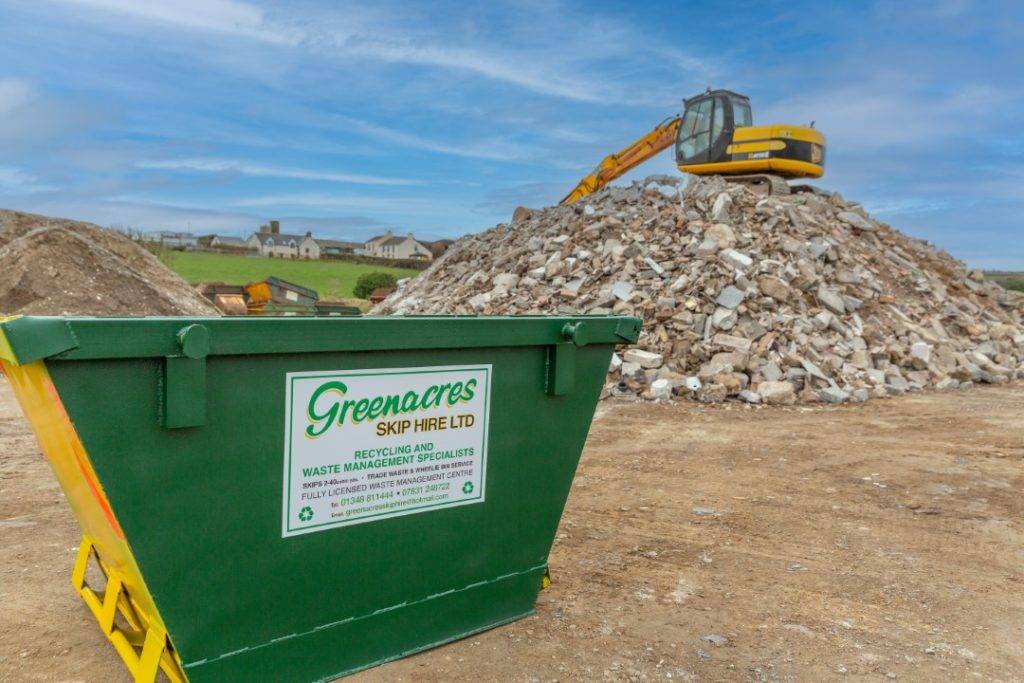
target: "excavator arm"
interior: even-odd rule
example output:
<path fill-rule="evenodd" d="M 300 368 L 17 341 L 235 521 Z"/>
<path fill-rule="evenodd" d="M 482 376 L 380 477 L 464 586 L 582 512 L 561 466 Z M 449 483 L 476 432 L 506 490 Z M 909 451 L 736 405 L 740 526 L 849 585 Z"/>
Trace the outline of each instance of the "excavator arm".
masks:
<path fill-rule="evenodd" d="M 678 117 L 667 119 L 643 136 L 619 151 L 604 158 L 592 172 L 581 180 L 573 190 L 562 200 L 560 204 L 570 204 L 598 190 L 659 153 L 673 144 L 682 118 Z"/>

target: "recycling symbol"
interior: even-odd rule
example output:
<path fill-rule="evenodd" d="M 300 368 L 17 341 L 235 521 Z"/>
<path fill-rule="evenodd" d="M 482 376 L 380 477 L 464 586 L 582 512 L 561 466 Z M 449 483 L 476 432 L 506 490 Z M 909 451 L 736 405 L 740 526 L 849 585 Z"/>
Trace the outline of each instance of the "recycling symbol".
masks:
<path fill-rule="evenodd" d="M 307 506 L 302 508 L 298 515 L 300 521 L 306 522 L 310 521 L 313 517 L 313 511 L 311 507 Z"/>
<path fill-rule="evenodd" d="M 473 492 L 474 486 L 472 482 L 466 481 L 461 489 L 464 494 L 469 494 Z"/>

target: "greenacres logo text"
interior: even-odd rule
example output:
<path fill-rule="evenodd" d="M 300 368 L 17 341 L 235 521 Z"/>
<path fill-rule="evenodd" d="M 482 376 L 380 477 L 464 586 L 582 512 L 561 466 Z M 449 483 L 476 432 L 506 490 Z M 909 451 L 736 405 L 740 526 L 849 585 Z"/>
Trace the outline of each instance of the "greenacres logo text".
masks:
<path fill-rule="evenodd" d="M 391 415 L 398 415 L 441 406 L 442 403 L 450 407 L 473 400 L 477 383 L 476 378 L 467 381 L 432 385 L 421 394 L 411 390 L 404 393 L 353 400 L 344 398 L 348 391 L 347 385 L 340 381 L 327 382 L 318 387 L 311 396 L 307 408 L 307 417 L 310 423 L 304 431 L 311 439 L 323 435 L 332 425 L 343 426 L 346 420 L 356 424 Z"/>

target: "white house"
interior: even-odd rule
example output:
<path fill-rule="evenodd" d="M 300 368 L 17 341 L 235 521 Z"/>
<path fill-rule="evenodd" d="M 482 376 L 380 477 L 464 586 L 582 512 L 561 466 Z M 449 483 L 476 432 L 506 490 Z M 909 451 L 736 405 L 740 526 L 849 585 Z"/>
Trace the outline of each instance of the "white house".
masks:
<path fill-rule="evenodd" d="M 239 249 L 252 248 L 248 241 L 240 237 L 220 235 L 213 235 L 208 242 L 211 247 L 217 247 Z"/>
<path fill-rule="evenodd" d="M 304 235 L 299 235 L 280 233 L 280 222 L 275 220 L 259 227 L 259 231 L 250 236 L 247 244 L 261 255 L 271 257 L 288 258 L 319 259 L 321 254 L 320 247 L 309 232 Z"/>
<path fill-rule="evenodd" d="M 198 238 L 191 233 L 185 232 L 163 231 L 148 232 L 143 236 L 147 241 L 156 242 L 167 248 L 176 249 L 195 249 L 198 245 Z"/>
<path fill-rule="evenodd" d="M 402 237 L 394 236 L 390 230 L 384 234 L 372 238 L 364 244 L 363 253 L 372 256 L 394 259 L 412 259 L 433 260 L 433 254 L 429 247 L 420 242 L 410 233 Z"/>
<path fill-rule="evenodd" d="M 316 242 L 320 248 L 321 256 L 336 256 L 346 254 L 352 254 L 363 245 L 358 243 L 330 239 L 316 238 Z"/>

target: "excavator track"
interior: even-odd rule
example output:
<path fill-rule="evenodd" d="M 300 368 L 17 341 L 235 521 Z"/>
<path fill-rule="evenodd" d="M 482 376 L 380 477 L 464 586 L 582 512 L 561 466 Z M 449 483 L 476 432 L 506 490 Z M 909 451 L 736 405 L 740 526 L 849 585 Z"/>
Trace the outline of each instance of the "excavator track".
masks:
<path fill-rule="evenodd" d="M 724 176 L 728 181 L 743 184 L 756 193 L 767 196 L 772 195 L 786 195 L 791 193 L 791 188 L 784 178 L 771 174 L 746 174 L 744 175 L 736 175 Z"/>

